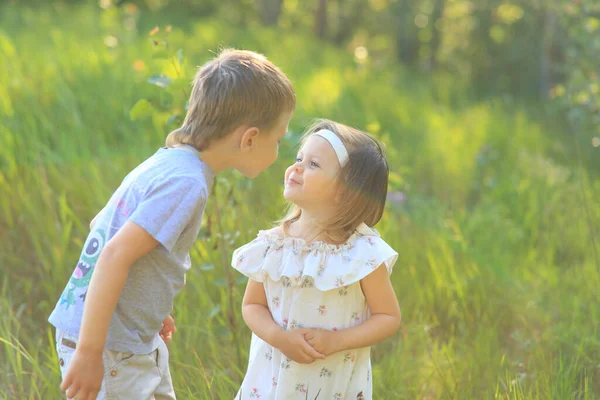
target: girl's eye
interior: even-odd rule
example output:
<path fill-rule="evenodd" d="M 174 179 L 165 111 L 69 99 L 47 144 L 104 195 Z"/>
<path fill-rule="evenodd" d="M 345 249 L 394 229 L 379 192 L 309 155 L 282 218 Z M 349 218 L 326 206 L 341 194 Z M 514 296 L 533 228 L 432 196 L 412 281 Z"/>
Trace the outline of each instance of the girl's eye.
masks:
<path fill-rule="evenodd" d="M 313 161 L 309 164 L 313 167 L 319 167 L 319 165 L 315 162 Z"/>
<path fill-rule="evenodd" d="M 295 161 L 297 162 L 301 162 L 303 160 L 301 158 L 297 157 Z"/>

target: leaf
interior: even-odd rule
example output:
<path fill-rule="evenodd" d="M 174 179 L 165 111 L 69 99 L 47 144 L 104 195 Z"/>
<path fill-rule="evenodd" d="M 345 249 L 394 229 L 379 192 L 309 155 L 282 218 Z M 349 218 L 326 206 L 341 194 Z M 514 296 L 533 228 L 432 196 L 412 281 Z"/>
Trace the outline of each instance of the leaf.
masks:
<path fill-rule="evenodd" d="M 214 280 L 214 284 L 218 287 L 227 287 L 227 280 L 223 278 L 218 278 Z"/>
<path fill-rule="evenodd" d="M 176 55 L 177 53 L 177 58 L 180 65 L 182 65 L 183 59 L 184 61 L 183 49 L 178 49 Z"/>
<path fill-rule="evenodd" d="M 144 99 L 140 99 L 130 110 L 130 116 L 131 120 L 137 120 L 148 116 L 152 114 L 153 108 L 151 104 L 148 100 Z"/>
<path fill-rule="evenodd" d="M 220 328 L 215 332 L 215 336 L 219 337 L 228 336 L 231 334 L 230 330 L 227 328 Z"/>
<path fill-rule="evenodd" d="M 165 49 L 162 49 L 155 51 L 152 56 L 152 59 L 168 59 L 170 56 L 167 50 Z"/>
<path fill-rule="evenodd" d="M 401 176 L 398 173 L 390 171 L 389 176 L 389 182 L 399 186 L 403 184 L 403 180 Z"/>
<path fill-rule="evenodd" d="M 211 264 L 208 264 L 200 266 L 200 269 L 206 271 L 210 270 L 214 270 L 215 266 Z"/>
<path fill-rule="evenodd" d="M 170 117 L 167 122 L 168 125 L 179 125 L 179 124 L 181 121 L 181 115 L 179 114 L 175 114 Z"/>
<path fill-rule="evenodd" d="M 148 79 L 148 83 L 150 83 L 159 87 L 166 88 L 168 87 L 172 80 L 173 79 L 165 75 L 155 75 L 149 78 Z"/>
<path fill-rule="evenodd" d="M 213 307 L 211 311 L 210 310 L 209 318 L 212 318 L 216 316 L 221 310 L 221 305 L 219 304 L 214 307 Z"/>
<path fill-rule="evenodd" d="M 186 94 L 186 98 L 190 88 L 190 83 L 188 79 L 184 78 L 179 78 L 172 80 L 172 81 L 169 87 L 169 88 L 171 92 L 183 92 Z"/>
<path fill-rule="evenodd" d="M 153 36 L 159 32 L 160 28 L 157 26 L 156 26 L 149 32 L 149 36 Z"/>
<path fill-rule="evenodd" d="M 242 277 L 237 278 L 235 282 L 235 283 L 239 285 L 244 284 L 248 281 L 248 278 L 244 276 L 240 276 Z"/>

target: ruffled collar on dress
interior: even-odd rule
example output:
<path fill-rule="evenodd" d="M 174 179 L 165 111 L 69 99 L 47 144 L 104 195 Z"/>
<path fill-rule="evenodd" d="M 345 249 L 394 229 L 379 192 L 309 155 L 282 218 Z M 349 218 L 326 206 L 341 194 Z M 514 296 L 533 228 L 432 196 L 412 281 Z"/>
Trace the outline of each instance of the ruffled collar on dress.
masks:
<path fill-rule="evenodd" d="M 292 247 L 297 250 L 310 252 L 314 251 L 325 252 L 331 254 L 335 254 L 348 249 L 352 247 L 357 238 L 367 236 L 373 236 L 378 237 L 380 236 L 376 229 L 368 227 L 365 223 L 361 223 L 345 243 L 341 244 L 333 244 L 318 240 L 315 240 L 307 243 L 304 239 L 285 235 L 282 233 L 273 233 L 272 231 L 260 230 L 257 237 L 265 240 L 278 248 L 287 247 Z"/>

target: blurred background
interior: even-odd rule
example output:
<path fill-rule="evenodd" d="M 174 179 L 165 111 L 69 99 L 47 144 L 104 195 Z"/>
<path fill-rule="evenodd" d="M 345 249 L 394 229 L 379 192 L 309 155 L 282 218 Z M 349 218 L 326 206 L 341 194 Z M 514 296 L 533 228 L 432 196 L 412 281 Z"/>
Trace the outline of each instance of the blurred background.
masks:
<path fill-rule="evenodd" d="M 261 52 L 282 68 L 295 85 L 299 104 L 277 164 L 253 182 L 232 171 L 219 176 L 199 240 L 192 250 L 193 268 L 173 311 L 179 330 L 170 346 L 172 374 L 179 399 L 231 399 L 237 390 L 246 368 L 250 334 L 241 317 L 240 306 L 245 280 L 228 266 L 232 251 L 283 215 L 285 204 L 281 197 L 283 171 L 292 161 L 300 133 L 314 118 L 325 117 L 367 130 L 384 142 L 391 168 L 388 208 L 377 229 L 400 254 L 392 278 L 403 312 L 403 326 L 396 336 L 373 348 L 375 398 L 381 399 L 600 399 L 600 113 L 600 5 L 594 0 L 203 0 L 76 1 L 1 0 L 0 9 L 0 399 L 60 399 L 60 380 L 52 330 L 46 320 L 76 263 L 91 221 L 127 172 L 163 145 L 167 132 L 181 124 L 194 71 L 223 47 L 235 47 Z"/>

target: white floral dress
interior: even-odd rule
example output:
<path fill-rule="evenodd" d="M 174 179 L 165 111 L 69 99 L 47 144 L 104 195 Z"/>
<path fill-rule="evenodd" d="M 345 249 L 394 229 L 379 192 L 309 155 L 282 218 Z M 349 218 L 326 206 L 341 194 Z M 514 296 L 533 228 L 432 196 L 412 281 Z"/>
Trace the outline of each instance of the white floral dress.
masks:
<path fill-rule="evenodd" d="M 370 313 L 359 282 L 383 263 L 390 273 L 398 255 L 388 244 L 381 239 L 376 231 L 363 223 L 345 244 L 337 246 L 321 242 L 306 243 L 303 239 L 282 236 L 271 232 L 261 231 L 253 241 L 234 251 L 232 263 L 234 268 L 255 281 L 263 282 L 270 310 L 275 322 L 289 331 L 298 328 L 321 328 L 334 331 L 355 326 L 367 320 Z M 370 348 L 339 352 L 309 364 L 300 364 L 290 360 L 277 350 L 253 334 L 252 338 L 247 372 L 236 400 L 256 399 L 271 400 L 308 399 L 312 400 L 349 399 L 372 399 Z"/>

